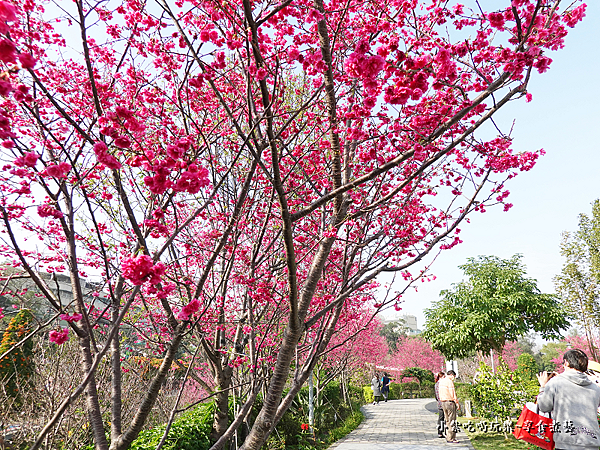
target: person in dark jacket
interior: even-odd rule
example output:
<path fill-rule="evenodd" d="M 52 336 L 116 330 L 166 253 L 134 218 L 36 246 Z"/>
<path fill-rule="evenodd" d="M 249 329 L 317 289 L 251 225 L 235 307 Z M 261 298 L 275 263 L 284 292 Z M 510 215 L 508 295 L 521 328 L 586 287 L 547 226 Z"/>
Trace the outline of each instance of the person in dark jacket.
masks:
<path fill-rule="evenodd" d="M 540 392 L 537 401 L 540 411 L 551 412 L 553 423 L 554 439 L 556 450 L 598 450 L 600 446 L 600 429 L 598 425 L 597 410 L 600 405 L 600 387 L 590 381 L 585 373 L 588 368 L 588 357 L 582 350 L 574 349 L 566 352 L 563 357 L 563 365 L 565 369 L 563 373 L 549 380 L 549 372 L 542 372 L 537 376 L 540 384 Z"/>
<path fill-rule="evenodd" d="M 381 380 L 381 392 L 384 398 L 384 401 L 387 402 L 388 400 L 389 393 L 390 389 L 389 385 L 391 381 L 389 377 L 388 373 L 384 372 L 384 373 Z"/>

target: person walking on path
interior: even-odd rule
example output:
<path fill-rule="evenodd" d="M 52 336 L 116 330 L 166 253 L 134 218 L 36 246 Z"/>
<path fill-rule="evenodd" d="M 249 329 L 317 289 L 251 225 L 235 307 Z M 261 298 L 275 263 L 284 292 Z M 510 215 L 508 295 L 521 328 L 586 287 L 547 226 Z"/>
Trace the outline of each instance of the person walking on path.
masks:
<path fill-rule="evenodd" d="M 456 423 L 457 411 L 460 407 L 456 394 L 454 385 L 454 381 L 456 374 L 452 369 L 446 372 L 446 376 L 439 381 L 439 397 L 444 413 L 446 429 L 446 439 L 448 443 L 460 443 L 456 438 Z"/>
<path fill-rule="evenodd" d="M 379 403 L 379 398 L 381 395 L 381 384 L 378 373 L 375 373 L 371 381 L 371 387 L 373 391 L 374 399 L 373 405 L 374 403 L 374 405 Z"/>
<path fill-rule="evenodd" d="M 581 349 L 567 350 L 563 357 L 564 372 L 550 379 L 548 372 L 542 372 L 537 376 L 540 384 L 540 392 L 536 400 L 541 412 L 552 412 L 554 441 L 557 449 L 598 450 L 600 445 L 600 430 L 597 418 L 597 410 L 600 405 L 600 387 L 591 381 L 585 373 L 588 369 L 588 357 Z"/>
<path fill-rule="evenodd" d="M 435 376 L 435 383 L 434 388 L 435 396 L 437 403 L 438 409 L 437 430 L 439 438 L 445 438 L 445 418 L 444 413 L 441 402 L 439 396 L 439 383 L 441 379 L 445 376 L 444 372 L 438 372 Z"/>
<path fill-rule="evenodd" d="M 389 385 L 391 380 L 390 379 L 388 373 L 384 372 L 384 373 L 381 380 L 381 392 L 384 398 L 384 401 L 387 402 L 388 400 L 389 392 L 390 390 Z"/>

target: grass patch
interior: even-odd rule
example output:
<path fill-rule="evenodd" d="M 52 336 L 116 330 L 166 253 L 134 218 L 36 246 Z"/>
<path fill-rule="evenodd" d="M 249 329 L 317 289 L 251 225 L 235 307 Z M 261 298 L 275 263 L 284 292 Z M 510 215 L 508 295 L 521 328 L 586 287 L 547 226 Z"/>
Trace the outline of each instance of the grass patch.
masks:
<path fill-rule="evenodd" d="M 500 432 L 496 432 L 489 429 L 485 432 L 475 427 L 476 431 L 471 431 L 462 426 L 462 431 L 466 433 L 470 440 L 473 446 L 477 450 L 494 450 L 498 449 L 507 450 L 533 450 L 539 448 L 524 441 L 515 439 L 512 433 L 507 433 L 508 439 L 505 438 L 504 433 Z M 466 423 L 470 420 L 471 423 L 475 425 L 483 421 L 479 419 L 473 419 L 459 418 L 458 420 L 461 425 Z"/>

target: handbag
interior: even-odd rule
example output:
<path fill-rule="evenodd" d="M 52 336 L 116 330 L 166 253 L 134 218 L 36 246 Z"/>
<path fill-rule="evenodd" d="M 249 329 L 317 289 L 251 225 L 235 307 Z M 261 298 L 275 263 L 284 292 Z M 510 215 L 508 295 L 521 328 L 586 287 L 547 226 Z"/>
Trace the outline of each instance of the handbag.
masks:
<path fill-rule="evenodd" d="M 535 411 L 525 404 L 513 432 L 516 439 L 520 439 L 546 450 L 550 450 L 554 449 L 553 429 L 552 418 L 543 416 L 539 414 L 539 407 L 535 403 Z"/>

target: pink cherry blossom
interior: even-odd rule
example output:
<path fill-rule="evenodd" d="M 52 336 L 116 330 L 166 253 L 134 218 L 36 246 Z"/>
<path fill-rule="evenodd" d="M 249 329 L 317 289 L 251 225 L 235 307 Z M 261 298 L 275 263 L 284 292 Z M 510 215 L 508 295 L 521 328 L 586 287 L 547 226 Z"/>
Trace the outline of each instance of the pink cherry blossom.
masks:
<path fill-rule="evenodd" d="M 505 22 L 503 13 L 495 12 L 493 13 L 488 14 L 488 18 L 492 27 L 502 30 L 504 28 L 504 24 Z"/>
<path fill-rule="evenodd" d="M 29 167 L 34 168 L 37 163 L 39 156 L 37 153 L 33 152 L 28 152 L 23 155 L 24 156 L 19 157 L 14 160 L 15 165 L 19 166 L 20 167 Z"/>
<path fill-rule="evenodd" d="M 11 22 L 15 21 L 17 17 L 16 14 L 17 11 L 15 6 L 12 4 L 3 0 L 0 0 L 0 22 Z M 0 32 L 6 32 L 1 30 L 0 30 Z"/>
<path fill-rule="evenodd" d="M 120 169 L 122 166 L 120 162 L 112 155 L 109 152 L 108 148 L 104 142 L 97 142 L 93 148 L 95 154 L 98 162 L 111 169 Z"/>
<path fill-rule="evenodd" d="M 125 136 L 119 136 L 114 140 L 114 144 L 118 147 L 124 149 L 129 148 L 131 145 L 131 141 Z"/>
<path fill-rule="evenodd" d="M 68 322 L 77 322 L 81 320 L 82 319 L 82 315 L 78 313 L 76 313 L 72 315 L 65 314 L 61 314 L 60 317 L 60 319 Z"/>
<path fill-rule="evenodd" d="M 7 96 L 14 90 L 14 88 L 10 82 L 6 81 L 0 80 L 0 96 L 6 97 Z"/>
<path fill-rule="evenodd" d="M 141 285 L 149 280 L 153 284 L 158 284 L 160 281 L 166 270 L 166 266 L 160 262 L 154 265 L 152 259 L 149 255 L 142 254 L 137 256 L 132 256 L 124 258 L 121 266 L 123 277 L 129 280 L 135 285 Z"/>
<path fill-rule="evenodd" d="M 59 331 L 55 330 L 51 330 L 49 333 L 49 338 L 50 342 L 52 342 L 58 345 L 62 345 L 64 343 L 69 339 L 68 335 L 69 333 L 67 328 L 64 328 Z"/>
<path fill-rule="evenodd" d="M 16 62 L 16 49 L 15 44 L 11 41 L 7 39 L 0 39 L 0 61 L 7 63 L 12 63 Z"/>
<path fill-rule="evenodd" d="M 134 115 L 133 111 L 132 111 L 127 108 L 122 106 L 118 106 L 115 108 L 115 112 L 117 116 L 123 119 L 129 119 L 133 118 Z"/>
<path fill-rule="evenodd" d="M 320 12 L 315 9 L 311 9 L 308 13 L 305 19 L 309 22 L 317 22 L 322 20 L 323 16 Z"/>
<path fill-rule="evenodd" d="M 518 152 L 507 138 L 493 138 L 476 126 L 495 104 L 505 109 L 535 89 L 536 77 L 527 77 L 532 68 L 544 73 L 550 66 L 551 52 L 563 47 L 569 27 L 582 18 L 584 9 L 571 4 L 552 11 L 552 0 L 505 0 L 496 14 L 444 2 L 332 1 L 315 8 L 314 2 L 249 2 L 176 0 L 172 14 L 162 14 L 138 1 L 106 2 L 84 11 L 87 47 L 66 18 L 79 17 L 78 2 L 61 2 L 61 8 L 46 8 L 42 1 L 0 0 L 1 65 L 8 71 L 0 81 L 0 137 L 4 225 L 27 231 L 14 243 L 4 242 L 2 257 L 19 272 L 45 272 L 95 278 L 86 306 L 95 335 L 103 342 L 109 331 L 125 332 L 149 355 L 145 362 L 129 355 L 91 376 L 91 383 L 130 370 L 132 376 L 156 357 L 168 365 L 168 348 L 221 398 L 233 393 L 218 383 L 254 383 L 260 373 L 272 402 L 282 400 L 284 380 L 292 396 L 302 384 L 312 355 L 323 373 L 364 373 L 365 367 L 389 366 L 394 360 L 438 369 L 437 356 L 421 342 L 401 342 L 402 354 L 390 356 L 371 305 L 401 309 L 401 290 L 422 279 L 412 268 L 421 258 L 460 244 L 456 231 L 466 212 L 509 207 L 503 183 L 533 166 L 541 152 Z M 131 429 L 131 417 L 112 408 L 110 391 L 86 398 L 87 427 L 105 449 L 105 429 L 120 418 L 124 430 Z M 190 337 L 202 337 L 215 358 L 192 358 L 187 345 L 179 345 L 172 322 L 172 311 L 181 322 L 177 328 Z M 114 301 L 112 295 L 120 295 L 125 328 L 119 329 L 103 305 Z M 398 291 L 383 293 L 375 275 L 396 270 Z M 95 355 L 84 335 L 74 343 L 87 358 Z M 68 337 L 68 329 L 53 331 L 50 342 L 63 343 Z M 71 311 L 61 316 L 75 329 L 82 318 Z M 142 404 L 156 402 L 160 391 L 142 392 Z M 122 378 L 121 395 L 135 388 L 129 375 Z M 156 370 L 148 370 L 148 381 L 159 386 Z M 259 447 L 267 436 L 254 436 L 260 424 L 250 431 Z M 149 418 L 143 411 L 137 416 L 146 428 Z M 283 383 L 270 383 L 271 374 Z"/>
<path fill-rule="evenodd" d="M 204 168 L 199 168 L 199 170 L 195 164 L 191 164 L 188 170 L 183 172 L 173 188 L 176 191 L 181 192 L 186 191 L 192 194 L 198 193 L 201 188 L 206 186 L 209 184 L 208 175 L 208 171 Z"/>
<path fill-rule="evenodd" d="M 69 163 L 65 162 L 60 162 L 60 163 L 48 166 L 44 172 L 45 175 L 50 176 L 57 178 L 65 178 L 68 173 L 72 167 Z"/>
<path fill-rule="evenodd" d="M 44 218 L 47 217 L 52 217 L 56 219 L 59 219 L 63 217 L 63 213 L 50 205 L 46 204 L 37 207 L 37 211 L 39 216 Z"/>
<path fill-rule="evenodd" d="M 199 310 L 200 304 L 197 300 L 192 300 L 192 301 L 182 308 L 177 317 L 181 320 L 188 320 L 189 316 L 193 314 Z"/>
<path fill-rule="evenodd" d="M 33 69 L 35 66 L 37 61 L 31 54 L 27 53 L 22 53 L 18 55 L 18 58 L 20 62 L 23 69 Z"/>

